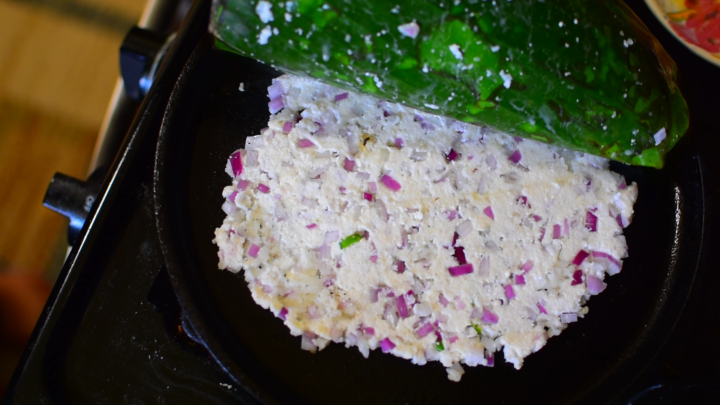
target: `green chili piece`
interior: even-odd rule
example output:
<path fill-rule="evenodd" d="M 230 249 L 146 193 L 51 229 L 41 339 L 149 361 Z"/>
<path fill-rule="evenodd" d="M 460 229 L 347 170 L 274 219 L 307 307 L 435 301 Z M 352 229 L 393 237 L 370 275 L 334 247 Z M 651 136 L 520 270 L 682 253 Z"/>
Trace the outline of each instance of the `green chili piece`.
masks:
<path fill-rule="evenodd" d="M 340 249 L 344 249 L 358 242 L 363 239 L 363 235 L 359 233 L 355 233 L 340 241 Z"/>

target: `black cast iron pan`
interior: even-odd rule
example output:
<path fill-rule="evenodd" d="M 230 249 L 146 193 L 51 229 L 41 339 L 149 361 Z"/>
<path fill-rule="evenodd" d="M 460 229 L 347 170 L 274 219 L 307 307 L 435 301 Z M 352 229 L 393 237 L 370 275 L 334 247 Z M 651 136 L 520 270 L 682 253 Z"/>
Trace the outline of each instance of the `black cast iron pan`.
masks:
<path fill-rule="evenodd" d="M 670 337 L 689 294 L 696 272 L 703 231 L 703 198 L 700 165 L 689 134 L 670 155 L 664 170 L 613 165 L 613 169 L 640 186 L 634 221 L 626 233 L 631 258 L 625 260 L 622 273 L 608 279 L 608 290 L 590 300 L 588 316 L 567 328 L 560 337 L 551 338 L 544 349 L 528 357 L 519 372 L 498 355 L 495 368 L 467 367 L 461 383 L 448 382 L 445 369 L 435 361 L 422 367 L 376 350 L 365 360 L 357 350 L 334 344 L 315 354 L 300 350 L 300 337 L 293 337 L 279 319 L 254 303 L 242 275 L 217 270 L 217 250 L 211 239 L 224 217 L 221 190 L 232 181 L 224 171 L 227 157 L 268 123 L 267 88 L 278 72 L 253 60 L 215 50 L 209 36 L 199 44 L 177 82 L 166 111 L 157 149 L 155 188 L 156 218 L 165 261 L 186 318 L 186 326 L 236 381 L 250 393 L 250 403 L 367 404 L 574 403 L 604 403 L 620 395 L 652 362 Z M 237 89 L 244 82 L 244 93 Z"/>

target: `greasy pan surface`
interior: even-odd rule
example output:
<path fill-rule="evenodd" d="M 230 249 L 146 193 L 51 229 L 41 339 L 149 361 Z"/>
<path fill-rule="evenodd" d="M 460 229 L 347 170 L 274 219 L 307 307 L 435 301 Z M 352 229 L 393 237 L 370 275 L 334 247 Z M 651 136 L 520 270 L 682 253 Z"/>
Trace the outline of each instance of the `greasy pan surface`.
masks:
<path fill-rule="evenodd" d="M 202 41 L 183 70 L 166 111 L 156 157 L 155 204 L 157 223 L 165 261 L 187 319 L 187 325 L 238 383 L 250 391 L 258 403 L 369 404 L 392 403 L 432 404 L 445 403 L 536 403 L 605 402 L 619 395 L 648 366 L 671 334 L 690 292 L 695 275 L 703 229 L 702 181 L 697 154 L 686 139 L 675 148 L 663 170 L 614 165 L 613 169 L 640 186 L 633 224 L 625 230 L 631 258 L 625 260 L 622 273 L 607 279 L 608 287 L 601 295 L 590 298 L 588 315 L 565 330 L 561 336 L 551 338 L 544 349 L 528 357 L 519 372 L 497 355 L 495 368 L 467 367 L 461 383 L 448 382 L 445 369 L 436 361 L 422 367 L 376 350 L 366 360 L 356 349 L 334 344 L 315 354 L 300 350 L 300 338 L 291 336 L 280 320 L 254 303 L 242 275 L 218 270 L 217 247 L 212 243 L 214 229 L 223 222 L 221 190 L 231 182 L 224 170 L 227 157 L 236 149 L 244 147 L 245 137 L 255 135 L 267 124 L 268 113 L 266 89 L 277 72 L 254 61 L 211 49 L 211 38 Z M 242 81 L 245 92 L 237 90 Z"/>

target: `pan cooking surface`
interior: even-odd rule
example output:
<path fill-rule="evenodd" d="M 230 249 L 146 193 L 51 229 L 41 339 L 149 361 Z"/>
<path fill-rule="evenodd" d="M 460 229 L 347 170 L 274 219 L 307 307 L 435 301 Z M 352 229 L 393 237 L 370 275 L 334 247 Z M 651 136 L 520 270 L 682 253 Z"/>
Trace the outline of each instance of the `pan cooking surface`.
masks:
<path fill-rule="evenodd" d="M 178 82 L 165 115 L 157 152 L 155 190 L 156 215 L 164 257 L 175 289 L 192 327 L 219 363 L 261 403 L 409 403 L 520 403 L 539 402 L 567 403 L 577 401 L 604 402 L 622 392 L 651 362 L 672 332 L 694 280 L 703 228 L 702 180 L 697 155 L 686 138 L 671 153 L 665 169 L 659 170 L 614 164 L 610 167 L 638 184 L 639 194 L 632 225 L 625 231 L 630 253 L 620 274 L 607 278 L 608 289 L 589 300 L 589 314 L 552 339 L 540 352 L 530 355 L 519 372 L 497 354 L 495 368 L 467 367 L 461 383 L 448 382 L 445 368 L 435 361 L 420 367 L 375 349 L 366 360 L 357 350 L 334 343 L 314 354 L 300 350 L 300 337 L 293 337 L 278 318 L 254 303 L 242 275 L 218 270 L 217 248 L 212 242 L 215 228 L 223 224 L 222 189 L 231 182 L 224 170 L 227 157 L 236 149 L 244 147 L 245 137 L 257 134 L 268 123 L 267 88 L 278 72 L 251 60 L 211 49 L 210 38 L 200 43 Z M 238 90 L 240 83 L 244 83 L 244 93 Z"/>

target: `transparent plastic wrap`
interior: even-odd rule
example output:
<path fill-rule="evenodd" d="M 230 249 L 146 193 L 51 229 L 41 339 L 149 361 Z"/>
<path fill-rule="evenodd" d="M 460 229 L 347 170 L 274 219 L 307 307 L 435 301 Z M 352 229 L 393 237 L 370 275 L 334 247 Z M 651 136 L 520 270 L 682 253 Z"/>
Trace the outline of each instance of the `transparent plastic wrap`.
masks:
<path fill-rule="evenodd" d="M 377 0 L 344 1 L 340 0 L 214 0 L 210 29 L 231 50 L 264 62 L 284 71 L 313 78 L 338 87 L 357 91 L 472 124 L 482 125 L 520 137 L 529 138 L 635 165 L 662 167 L 666 153 L 677 143 L 689 126 L 688 108 L 676 84 L 676 65 L 639 19 L 621 0 L 590 2 L 584 0 L 552 1 L 519 0 L 496 2 L 469 0 L 398 0 L 390 4 Z"/>

